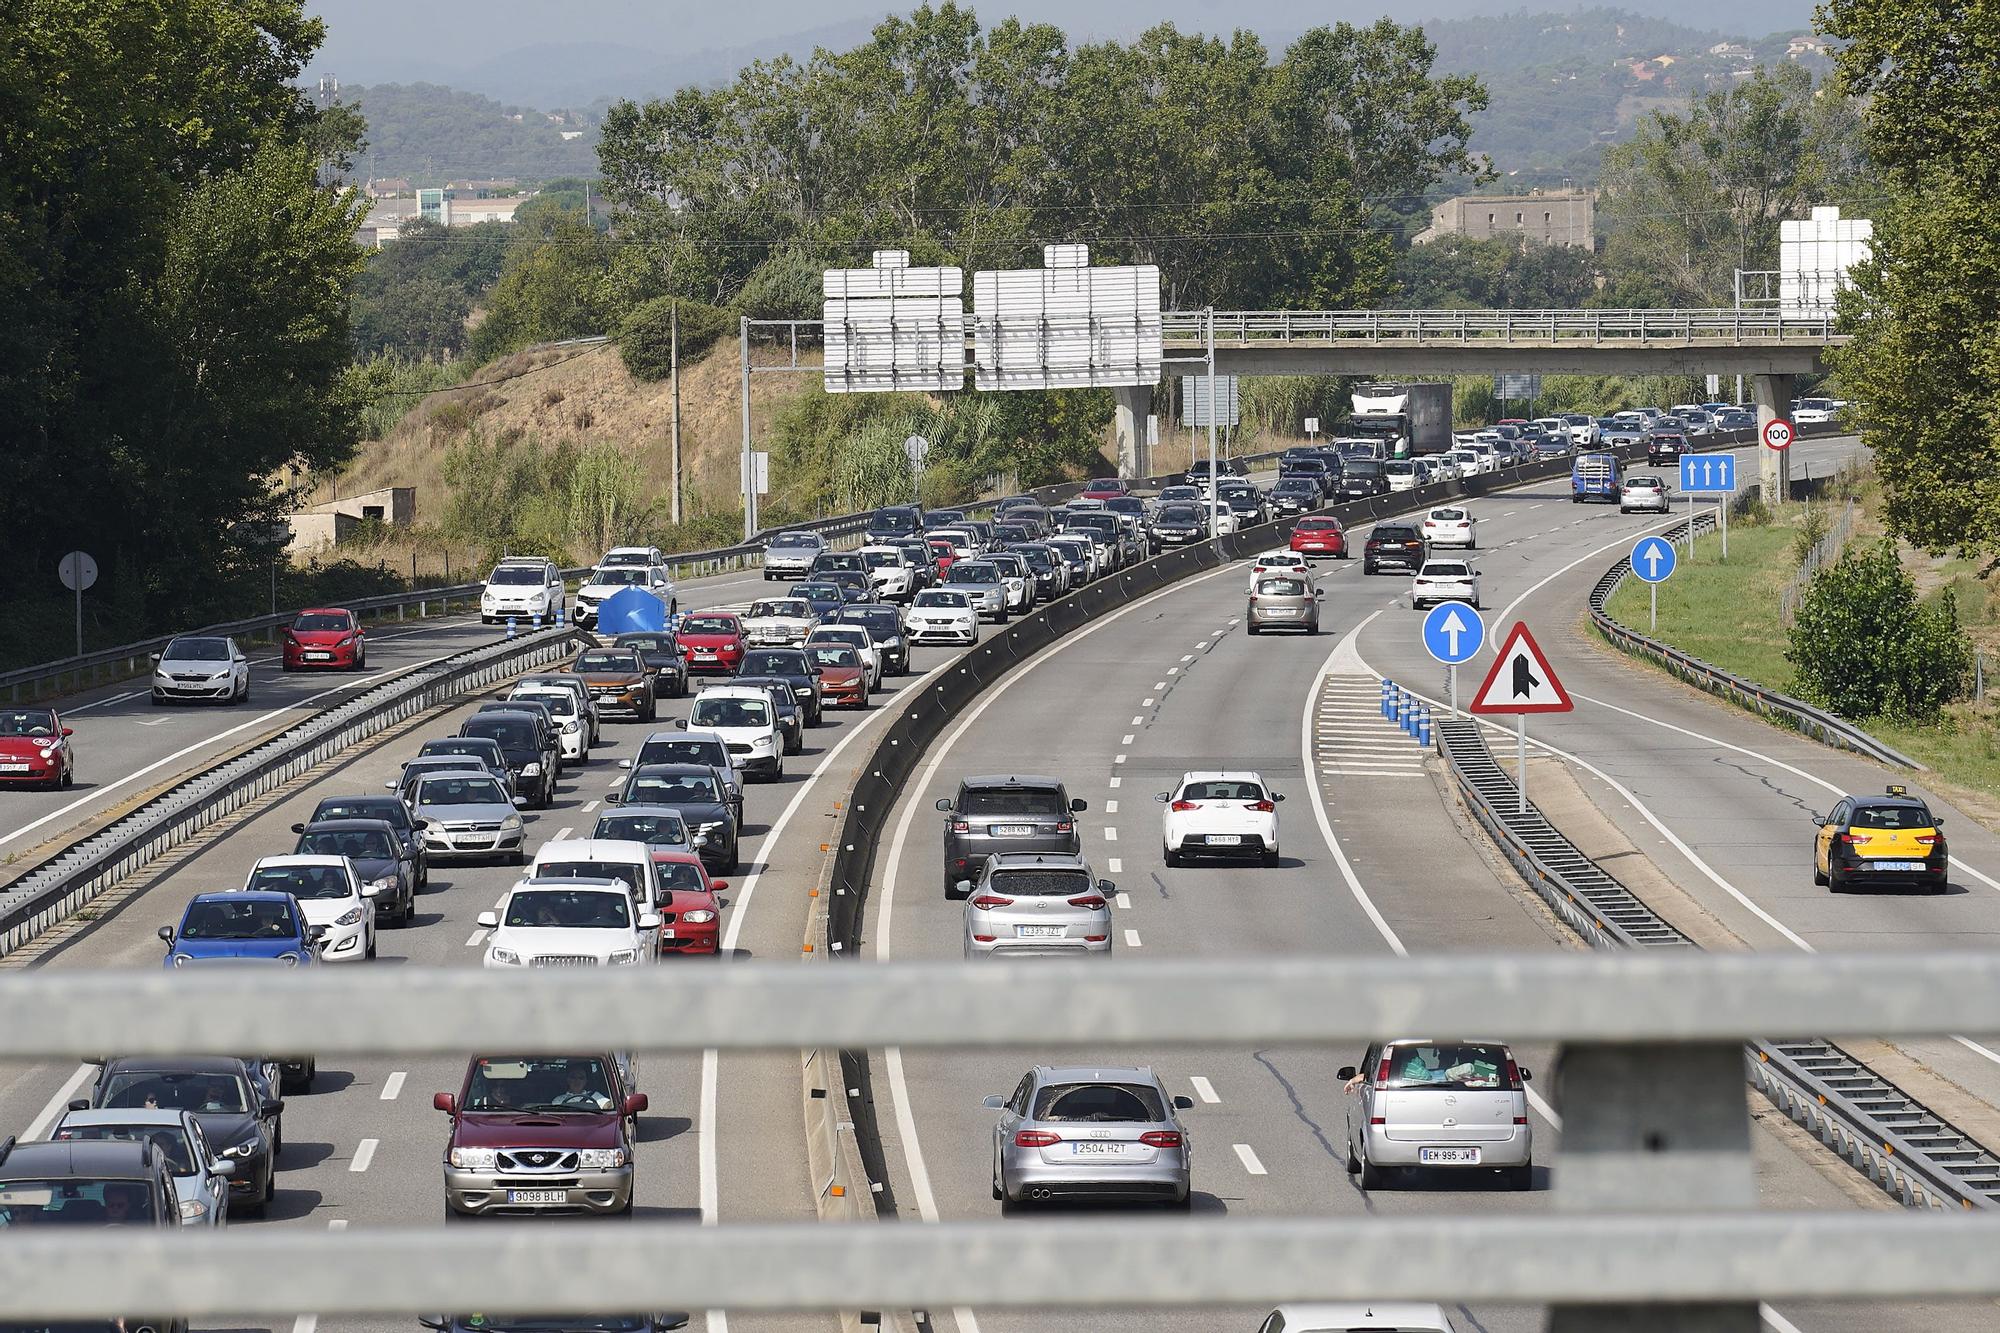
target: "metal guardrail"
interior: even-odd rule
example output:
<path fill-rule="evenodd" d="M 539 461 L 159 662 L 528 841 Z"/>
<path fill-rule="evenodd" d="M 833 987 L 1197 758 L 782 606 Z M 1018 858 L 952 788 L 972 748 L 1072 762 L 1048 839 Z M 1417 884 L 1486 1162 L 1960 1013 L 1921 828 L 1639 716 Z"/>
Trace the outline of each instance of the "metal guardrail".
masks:
<path fill-rule="evenodd" d="M 1666 643 L 1625 626 L 1606 612 L 1607 601 L 1631 573 L 1629 557 L 1621 557 L 1597 582 L 1588 597 L 1588 610 L 1594 626 L 1615 646 L 1631 654 L 1652 660 L 1671 674 L 1703 690 L 1831 746 L 1856 752 L 1872 759 L 1918 771 L 1927 771 L 1924 765 L 1881 742 L 1853 722 L 1708 663 Z M 1703 513 L 1694 520 L 1697 532 L 1714 525 L 1713 514 Z M 1669 538 L 1686 535 L 1686 522 L 1668 531 Z"/>
<path fill-rule="evenodd" d="M 1912 1208 L 2000 1209 L 2000 1157 L 1831 1041 L 1809 1038 L 1749 1042 L 1744 1053 L 1749 1081 L 1786 1114 L 1878 1186 Z M 1436 724 L 1437 744 L 1477 819 L 1540 898 L 1593 948 L 1615 950 L 1691 950 L 1699 947 L 1583 853 L 1533 806 L 1521 813 L 1515 783 L 1493 757 L 1478 722 L 1451 717 Z"/>
<path fill-rule="evenodd" d="M 0 890 L 0 958 L 205 827 L 356 742 L 437 705 L 522 670 L 566 655 L 578 639 L 574 629 L 552 629 L 490 644 L 418 666 L 315 715 L 251 749 L 194 774 L 71 845 Z"/>
<path fill-rule="evenodd" d="M 1831 314 L 1787 314 L 1775 309 L 1588 309 L 1496 311 L 1471 310 L 1215 311 L 1214 340 L 1219 347 L 1272 342 L 1458 343 L 1584 343 L 1616 346 L 1684 343 L 1753 346 L 1776 344 L 1835 345 L 1846 341 Z M 1163 315 L 1164 342 L 1174 345 L 1207 344 L 1207 312 L 1176 312 Z"/>

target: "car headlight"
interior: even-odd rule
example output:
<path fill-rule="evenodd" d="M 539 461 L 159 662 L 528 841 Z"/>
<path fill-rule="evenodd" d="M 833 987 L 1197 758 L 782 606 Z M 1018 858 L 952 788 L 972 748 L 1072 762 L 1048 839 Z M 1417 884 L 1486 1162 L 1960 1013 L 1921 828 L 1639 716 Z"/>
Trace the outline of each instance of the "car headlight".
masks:
<path fill-rule="evenodd" d="M 363 919 L 363 910 L 359 905 L 350 909 L 337 918 L 335 924 L 342 926 L 352 926 L 360 924 Z"/>
<path fill-rule="evenodd" d="M 372 889 L 379 893 L 387 893 L 392 891 L 398 886 L 398 876 L 390 875 L 377 878 L 366 882 L 364 889 Z"/>
<path fill-rule="evenodd" d="M 517 831 L 523 828 L 523 820 L 517 815 L 510 815 L 501 822 L 501 831 Z"/>
<path fill-rule="evenodd" d="M 245 1142 L 225 1148 L 221 1150 L 223 1156 L 240 1160 L 250 1158 L 257 1151 L 259 1144 L 255 1137 Z"/>
<path fill-rule="evenodd" d="M 182 1222 L 192 1222 L 206 1216 L 208 1211 L 207 1205 L 202 1201 L 194 1199 L 182 1200 L 179 1205 L 179 1214 Z"/>
<path fill-rule="evenodd" d="M 622 1148 L 610 1149 L 582 1149 L 579 1154 L 579 1167 L 586 1170 L 599 1169 L 621 1168 L 626 1165 L 626 1151 Z"/>
<path fill-rule="evenodd" d="M 611 953 L 606 960 L 608 966 L 618 966 L 631 965 L 637 963 L 639 959 L 639 952 L 635 950 L 623 950 Z"/>
<path fill-rule="evenodd" d="M 300 955 L 296 953 L 286 953 L 279 956 L 279 961 L 290 967 L 294 967 L 298 966 L 301 960 Z"/>
<path fill-rule="evenodd" d="M 178 953 L 173 956 L 173 966 L 177 968 L 185 966 L 192 960 L 190 956 Z"/>
<path fill-rule="evenodd" d="M 497 1169 L 497 1149 L 489 1148 L 451 1148 L 448 1161 L 453 1168 L 464 1170 L 492 1171 Z"/>
<path fill-rule="evenodd" d="M 518 966 L 522 962 L 519 954 L 513 951 L 502 947 L 495 946 L 490 948 L 487 955 L 490 962 L 501 965 L 512 966 Z"/>
<path fill-rule="evenodd" d="M 770 749 L 774 742 L 774 738 L 769 736 L 757 736 L 752 739 L 751 743 L 754 749 Z"/>
<path fill-rule="evenodd" d="M 562 725 L 562 731 L 565 733 L 575 733 L 580 731 L 580 722 L 574 719 L 566 720 Z"/>
<path fill-rule="evenodd" d="M 522 772 L 522 776 L 531 778 L 539 776 L 542 772 L 540 762 L 531 762 L 523 766 Z"/>
<path fill-rule="evenodd" d="M 715 921 L 717 915 L 714 911 L 706 909 L 698 909 L 680 914 L 680 919 L 683 923 L 692 924 L 707 924 Z"/>

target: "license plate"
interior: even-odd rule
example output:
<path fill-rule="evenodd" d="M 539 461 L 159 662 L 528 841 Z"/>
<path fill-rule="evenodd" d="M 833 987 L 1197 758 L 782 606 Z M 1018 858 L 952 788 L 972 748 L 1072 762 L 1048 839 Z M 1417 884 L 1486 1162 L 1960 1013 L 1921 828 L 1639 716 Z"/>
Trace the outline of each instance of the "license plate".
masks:
<path fill-rule="evenodd" d="M 1925 862 L 1897 861 L 1864 862 L 1865 867 L 1887 871 L 1921 871 L 1927 868 Z"/>
<path fill-rule="evenodd" d="M 1034 826 L 1028 825 L 995 825 L 990 828 L 991 835 L 1003 837 L 1018 836 L 1032 836 L 1035 832 Z"/>
<path fill-rule="evenodd" d="M 566 1190 L 557 1189 L 553 1190 L 508 1190 L 508 1203 L 514 1205 L 565 1205 L 568 1201 Z"/>
<path fill-rule="evenodd" d="M 1240 845 L 1242 840 L 1240 835 L 1208 835 L 1207 840 L 1207 845 L 1216 846 L 1235 846 Z"/>
<path fill-rule="evenodd" d="M 31 765 L 24 763 L 0 763 L 0 773 L 25 773 L 31 771 Z"/>
<path fill-rule="evenodd" d="M 694 659 L 700 661 L 711 661 L 716 660 L 716 654 L 711 652 L 702 652 L 698 651 L 693 654 Z"/>
<path fill-rule="evenodd" d="M 1445 1165 L 1479 1165 L 1481 1160 L 1481 1149 L 1474 1147 L 1427 1147 L 1419 1149 L 1418 1157 L 1421 1164 Z"/>
<path fill-rule="evenodd" d="M 661 935 L 663 939 L 671 940 L 676 938 L 676 932 L 674 927 L 663 927 L 661 931 Z"/>
<path fill-rule="evenodd" d="M 1053 925 L 1017 925 L 1016 930 L 1017 938 L 1062 938 L 1065 933 L 1065 927 Z"/>
<path fill-rule="evenodd" d="M 309 651 L 303 654 L 305 660 L 314 661 L 320 661 L 331 660 L 332 653 L 324 651 Z"/>
<path fill-rule="evenodd" d="M 1071 1141 L 1072 1156 L 1123 1156 L 1129 1146 L 1123 1142 L 1111 1141 L 1087 1141 Z"/>

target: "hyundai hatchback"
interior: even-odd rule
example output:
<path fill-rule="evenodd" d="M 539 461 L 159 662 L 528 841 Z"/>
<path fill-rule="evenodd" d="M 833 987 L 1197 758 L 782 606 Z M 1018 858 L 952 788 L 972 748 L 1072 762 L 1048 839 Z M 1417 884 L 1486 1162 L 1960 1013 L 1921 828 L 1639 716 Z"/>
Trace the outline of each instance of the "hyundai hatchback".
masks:
<path fill-rule="evenodd" d="M 1082 953 L 1108 954 L 1112 949 L 1110 903 L 1116 891 L 1111 881 L 1095 879 L 1089 863 L 1079 854 L 1005 853 L 990 858 L 968 900 L 964 917 L 964 954 L 967 959 L 998 955 L 1072 955 Z"/>

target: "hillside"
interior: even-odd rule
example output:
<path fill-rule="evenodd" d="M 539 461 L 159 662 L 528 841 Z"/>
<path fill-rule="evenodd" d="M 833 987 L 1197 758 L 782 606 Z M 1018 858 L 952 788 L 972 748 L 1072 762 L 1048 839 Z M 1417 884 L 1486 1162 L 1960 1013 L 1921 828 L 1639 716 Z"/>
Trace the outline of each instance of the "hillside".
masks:
<path fill-rule="evenodd" d="M 341 100 L 358 104 L 367 124 L 367 146 L 354 163 L 360 178 L 407 177 L 421 184 L 440 184 L 455 178 L 512 178 L 530 182 L 575 175 L 594 176 L 598 169 L 595 128 L 576 113 L 564 113 L 564 124 L 553 123 L 542 109 L 506 104 L 475 93 L 428 83 L 344 87 Z M 562 133 L 580 131 L 582 136 L 565 141 Z"/>

